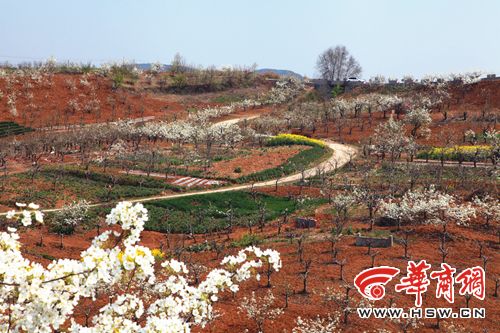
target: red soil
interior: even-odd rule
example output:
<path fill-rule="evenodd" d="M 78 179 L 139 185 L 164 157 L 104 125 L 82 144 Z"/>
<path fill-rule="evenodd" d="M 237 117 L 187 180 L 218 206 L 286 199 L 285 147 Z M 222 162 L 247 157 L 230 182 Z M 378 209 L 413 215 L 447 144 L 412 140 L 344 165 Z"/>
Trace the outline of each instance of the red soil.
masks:
<path fill-rule="evenodd" d="M 19 78 L 19 82 L 13 85 L 12 89 L 7 89 L 5 78 L 0 80 L 0 90 L 5 94 L 0 103 L 0 121 L 10 120 L 35 128 L 72 124 L 108 122 L 123 119 L 139 118 L 147 116 L 154 116 L 159 119 L 171 118 L 175 114 L 183 111 L 184 107 L 175 100 L 167 98 L 159 98 L 155 95 L 142 93 L 126 89 L 113 90 L 110 79 L 94 75 L 89 77 L 90 85 L 85 86 L 80 83 L 81 75 L 57 74 L 53 76 L 51 86 L 36 82 L 27 77 Z M 18 115 L 14 117 L 9 110 L 7 102 L 10 91 L 15 91 L 17 96 L 16 105 Z M 99 109 L 87 112 L 82 109 L 92 98 L 92 93 L 99 101 Z M 77 100 L 80 110 L 73 112 L 68 111 L 68 102 L 73 99 Z M 32 101 L 33 107 L 29 106 L 28 94 L 32 94 Z M 73 82 L 75 88 L 71 90 L 69 82 Z M 27 83 L 31 84 L 31 88 L 24 88 Z"/>
<path fill-rule="evenodd" d="M 481 107 L 487 104 L 492 108 L 500 109 L 500 80 L 485 81 L 481 81 L 475 84 L 468 86 L 465 89 L 451 88 L 452 103 L 454 99 L 454 103 L 456 107 L 458 103 L 464 107 L 470 106 L 475 107 Z"/>
<path fill-rule="evenodd" d="M 215 102 L 218 97 L 231 96 L 235 93 L 239 96 L 257 96 L 270 88 L 265 84 L 250 88 L 234 89 L 229 91 L 188 95 L 164 94 L 151 93 L 144 83 L 138 82 L 135 86 L 117 89 L 113 89 L 111 79 L 97 75 L 90 75 L 86 80 L 91 84 L 85 85 L 80 82 L 85 76 L 78 74 L 55 74 L 47 81 L 38 82 L 28 77 L 18 77 L 15 83 L 9 88 L 5 78 L 0 78 L 0 91 L 4 96 L 0 100 L 0 121 L 14 121 L 35 128 L 39 128 L 72 124 L 95 123 L 154 116 L 158 120 L 171 120 L 186 117 L 188 109 L 220 104 Z M 14 91 L 16 95 L 17 116 L 11 113 L 7 103 L 8 97 Z M 95 97 L 99 102 L 99 108 L 88 112 L 82 108 Z M 68 104 L 69 100 L 76 100 L 79 106 L 79 110 L 73 112 L 69 111 Z"/>
<path fill-rule="evenodd" d="M 279 147 L 260 150 L 250 152 L 250 154 L 223 161 L 215 162 L 209 170 L 209 174 L 218 177 L 226 177 L 235 178 L 268 169 L 276 167 L 283 164 L 290 158 L 298 153 L 307 147 L 294 146 L 290 147 Z M 237 168 L 241 168 L 241 172 L 233 172 Z"/>

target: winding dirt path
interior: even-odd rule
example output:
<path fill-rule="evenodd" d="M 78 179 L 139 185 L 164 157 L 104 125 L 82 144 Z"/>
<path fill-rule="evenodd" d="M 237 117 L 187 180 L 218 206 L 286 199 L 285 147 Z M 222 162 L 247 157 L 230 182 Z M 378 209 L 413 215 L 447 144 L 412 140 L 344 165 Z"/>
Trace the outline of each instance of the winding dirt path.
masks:
<path fill-rule="evenodd" d="M 230 119 L 225 120 L 216 122 L 216 124 L 222 124 L 229 125 L 234 124 L 248 120 L 254 119 L 260 117 L 260 115 L 248 115 L 250 116 L 246 116 Z"/>

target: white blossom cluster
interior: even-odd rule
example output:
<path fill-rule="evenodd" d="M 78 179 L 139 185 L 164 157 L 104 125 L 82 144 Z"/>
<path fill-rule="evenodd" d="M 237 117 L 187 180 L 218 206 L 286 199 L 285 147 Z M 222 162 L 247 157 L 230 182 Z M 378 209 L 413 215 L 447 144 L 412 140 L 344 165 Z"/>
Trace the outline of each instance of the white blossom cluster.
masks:
<path fill-rule="evenodd" d="M 241 109 L 245 110 L 269 104 L 282 104 L 289 101 L 300 93 L 304 88 L 303 84 L 299 80 L 292 78 L 278 80 L 275 85 L 268 93 L 256 100 L 254 99 L 246 99 L 242 101 L 234 102 L 228 105 L 222 106 L 208 107 L 190 114 L 190 119 L 194 120 L 197 122 L 206 122 L 213 118 L 217 118 L 231 114 Z"/>
<path fill-rule="evenodd" d="M 220 106 L 213 106 L 205 108 L 190 114 L 189 118 L 195 121 L 201 122 L 208 121 L 211 119 L 216 118 L 222 117 L 233 113 L 241 109 L 245 110 L 249 108 L 254 108 L 262 105 L 261 101 L 250 99 L 246 99 L 238 102 L 234 102 L 228 105 Z"/>
<path fill-rule="evenodd" d="M 81 201 L 76 201 L 68 205 L 63 206 L 62 209 L 55 214 L 55 219 L 54 224 L 62 227 L 67 226 L 74 227 L 83 222 L 85 218 L 89 208 L 89 203 L 85 200 L 79 200 Z"/>
<path fill-rule="evenodd" d="M 144 224 L 148 219 L 147 210 L 140 204 L 121 202 L 106 217 L 107 224 L 120 226 L 122 231 L 106 231 L 94 239 L 90 247 L 82 253 L 80 260 L 61 259 L 52 261 L 47 267 L 24 258 L 20 250 L 19 236 L 14 228 L 0 234 L 0 332 L 32 332 L 37 333 L 54 332 L 70 321 L 70 332 L 189 332 L 192 325 L 204 325 L 212 316 L 212 303 L 217 301 L 219 292 L 226 289 L 237 291 L 239 283 L 251 277 L 264 262 L 270 262 L 276 271 L 281 267 L 279 252 L 250 247 L 224 259 L 221 268 L 213 270 L 199 286 L 190 285 L 184 275 L 189 272 L 183 263 L 173 260 L 162 263 L 160 272 L 155 272 L 155 258 L 149 248 L 138 245 Z M 72 319 L 75 309 L 83 298 L 96 299 L 99 290 L 106 290 L 111 296 L 116 293 L 114 301 L 103 307 L 93 319 L 90 327 L 80 325 Z M 154 298 L 141 298 L 145 287 L 150 290 Z M 15 217 L 19 213 L 9 213 L 9 217 Z M 32 204 L 31 209 L 39 208 Z"/>
<path fill-rule="evenodd" d="M 272 321 L 274 320 L 283 313 L 283 309 L 278 307 L 274 307 L 275 298 L 270 289 L 266 294 L 260 297 L 256 297 L 255 292 L 252 292 L 252 297 L 244 297 L 239 307 L 240 311 L 244 313 L 257 324 L 258 332 L 263 332 L 263 326 L 265 321 L 268 320 Z"/>
<path fill-rule="evenodd" d="M 213 124 L 206 122 L 197 123 L 184 121 L 177 121 L 171 123 L 161 122 L 144 124 L 143 126 L 137 127 L 122 125 L 121 129 L 125 135 L 130 135 L 134 134 L 140 136 L 144 136 L 152 140 L 162 140 L 180 143 L 195 143 L 225 144 L 232 147 L 244 138 L 241 128 L 236 124 L 226 123 L 217 123 Z"/>
<path fill-rule="evenodd" d="M 487 223 L 493 222 L 498 223 L 500 222 L 500 200 L 489 195 L 485 195 L 485 196 L 481 198 L 477 196 L 473 198 L 473 203 L 479 215 L 483 216 Z"/>
<path fill-rule="evenodd" d="M 312 319 L 305 319 L 298 317 L 296 321 L 296 327 L 292 329 L 292 333 L 334 333 L 339 331 L 340 314 L 335 312 L 334 316 L 330 315 L 326 318 L 322 318 L 318 316 Z"/>
<path fill-rule="evenodd" d="M 421 189 L 411 190 L 405 193 L 399 202 L 391 199 L 382 202 L 380 209 L 382 216 L 406 223 L 419 223 L 440 225 L 444 225 L 451 221 L 461 225 L 466 225 L 476 213 L 476 209 L 469 203 L 460 204 L 454 196 L 436 190 L 433 185 L 426 189 Z"/>
<path fill-rule="evenodd" d="M 287 78 L 283 78 L 276 82 L 276 84 L 267 95 L 263 99 L 263 104 L 281 104 L 289 101 L 293 98 L 297 96 L 304 88 L 302 81 L 292 77 Z"/>
<path fill-rule="evenodd" d="M 43 223 L 43 213 L 38 210 L 40 206 L 33 203 L 27 205 L 23 203 L 15 203 L 19 211 L 13 210 L 8 211 L 6 215 L 7 219 L 12 220 L 17 220 L 25 227 L 29 227 L 32 223 L 33 219 L 39 223 Z"/>
<path fill-rule="evenodd" d="M 428 74 L 423 76 L 420 80 L 420 84 L 436 86 L 441 84 L 452 83 L 471 84 L 480 81 L 483 74 L 483 72 L 479 71 L 473 71 L 471 72 L 458 73 L 440 74 Z M 397 77 L 387 79 L 384 75 L 377 75 L 373 76 L 369 79 L 369 83 L 375 85 L 382 85 L 390 81 L 398 81 Z M 401 78 L 401 82 L 405 84 L 414 84 L 418 82 L 415 78 L 410 75 L 406 75 Z"/>
<path fill-rule="evenodd" d="M 427 75 L 421 78 L 421 84 L 433 84 L 440 83 L 455 82 L 459 82 L 463 84 L 471 84 L 480 81 L 481 77 L 484 74 L 480 71 L 472 71 L 474 72 L 457 73 L 453 73 L 442 75 L 433 74 Z"/>

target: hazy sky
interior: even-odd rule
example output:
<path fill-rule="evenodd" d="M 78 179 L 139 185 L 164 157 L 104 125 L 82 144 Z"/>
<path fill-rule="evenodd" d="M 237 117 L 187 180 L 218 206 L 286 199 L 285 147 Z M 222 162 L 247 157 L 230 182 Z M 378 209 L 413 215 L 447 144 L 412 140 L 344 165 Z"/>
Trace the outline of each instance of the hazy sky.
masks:
<path fill-rule="evenodd" d="M 250 65 L 256 62 L 259 67 L 268 67 L 289 69 L 310 76 L 315 75 L 315 64 L 318 54 L 329 46 L 344 44 L 363 66 L 363 78 L 377 74 L 400 77 L 405 74 L 422 75 L 428 73 L 443 73 L 476 70 L 500 73 L 500 0 L 303 0 L 231 0 L 113 0 L 0 0 L 0 61 L 41 60 L 53 56 L 58 60 L 66 60 L 98 63 L 113 60 L 134 60 L 138 62 L 170 62 L 176 52 L 180 52 L 191 64 L 208 65 Z"/>

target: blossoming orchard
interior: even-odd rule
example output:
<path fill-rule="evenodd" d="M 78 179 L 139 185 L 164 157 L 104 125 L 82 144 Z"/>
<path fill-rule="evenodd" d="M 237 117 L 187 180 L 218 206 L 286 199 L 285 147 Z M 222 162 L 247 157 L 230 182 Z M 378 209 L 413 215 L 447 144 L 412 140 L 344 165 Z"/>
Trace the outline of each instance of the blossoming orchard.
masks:
<path fill-rule="evenodd" d="M 237 256 L 226 256 L 221 263 L 221 268 L 211 271 L 198 286 L 190 285 L 184 275 L 188 273 L 187 265 L 174 259 L 162 261 L 159 272 L 155 271 L 155 257 L 149 248 L 138 245 L 148 214 L 143 205 L 121 202 L 106 217 L 106 224 L 119 226 L 121 231 L 105 231 L 93 240 L 90 247 L 82 252 L 81 260 L 62 259 L 50 263 L 46 268 L 23 257 L 16 227 L 9 227 L 9 231 L 0 233 L 1 255 L 1 297 L 2 303 L 1 330 L 8 332 L 49 332 L 60 329 L 63 324 L 70 321 L 70 332 L 189 332 L 192 325 L 204 325 L 212 316 L 212 304 L 218 300 L 218 294 L 226 289 L 237 293 L 240 283 L 254 276 L 258 279 L 257 269 L 266 262 L 277 272 L 282 267 L 279 253 L 273 250 L 261 250 L 256 247 L 249 247 L 238 252 Z M 84 327 L 72 320 L 74 309 L 83 298 L 95 299 L 101 287 L 119 292 L 115 300 L 101 308 L 99 315 L 94 317 L 91 326 Z M 43 223 L 42 214 L 34 204 L 29 204 L 30 209 L 19 212 L 9 212 L 8 217 L 26 227 L 32 224 L 32 214 L 38 223 Z M 23 209 L 25 204 L 17 204 Z"/>
<path fill-rule="evenodd" d="M 141 1 L 114 7 L 95 2 L 82 7 L 73 1 L 63 6 L 26 0 L 7 2 L 0 11 L 0 24 L 7 32 L 0 55 L 0 333 L 109 333 L 164 332 L 330 333 L 343 332 L 390 333 L 404 332 L 487 333 L 498 331 L 500 217 L 499 182 L 500 136 L 500 73 L 493 73 L 497 35 L 481 39 L 495 30 L 497 8 L 491 4 L 425 4 L 425 18 L 419 16 L 419 6 L 357 3 L 356 7 L 326 2 L 293 4 L 269 2 L 264 10 L 257 1 L 225 5 L 156 2 L 145 11 Z M 273 58 L 274 46 L 290 51 Z M 468 13 L 469 24 L 456 24 L 464 21 L 461 12 Z M 445 73 L 479 67 L 491 69 Z M 350 45 L 334 45 L 338 37 Z M 335 14 L 349 19 L 349 23 L 334 18 Z M 246 61 L 248 65 L 221 65 Z M 445 30 L 448 19 L 456 25 Z M 366 21 L 365 15 L 382 19 Z M 375 32 L 391 30 L 390 35 Z"/>

